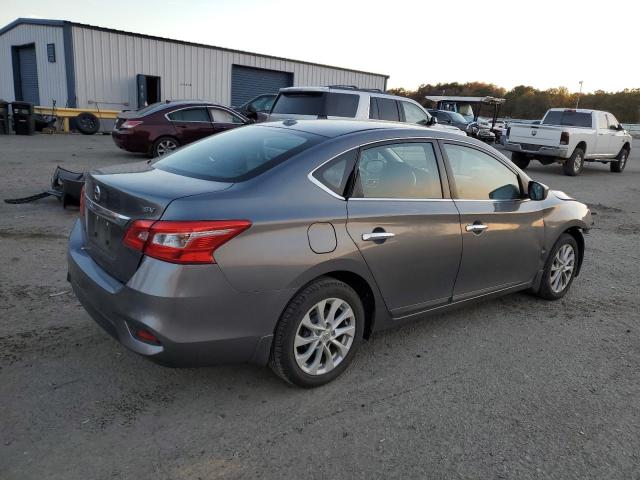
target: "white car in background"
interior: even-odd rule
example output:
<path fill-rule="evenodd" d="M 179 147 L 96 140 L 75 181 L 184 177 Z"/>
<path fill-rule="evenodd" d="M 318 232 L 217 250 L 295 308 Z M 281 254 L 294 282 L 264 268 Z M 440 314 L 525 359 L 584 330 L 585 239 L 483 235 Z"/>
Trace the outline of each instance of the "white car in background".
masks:
<path fill-rule="evenodd" d="M 597 161 L 610 164 L 610 171 L 619 173 L 624 170 L 630 153 L 632 137 L 611 113 L 597 110 L 581 109 L 551 108 L 547 111 L 540 124 L 525 124 L 511 123 L 507 131 L 507 140 L 503 146 L 512 152 L 512 161 L 522 169 L 527 167 L 531 159 L 537 159 L 543 164 L 562 163 L 565 175 L 576 176 L 582 171 L 585 161 Z"/>
<path fill-rule="evenodd" d="M 354 86 L 335 85 L 323 87 L 291 87 L 281 89 L 266 120 L 275 121 L 290 119 L 347 119 L 392 121 L 417 124 L 437 130 L 441 130 L 466 136 L 465 132 L 455 126 L 441 125 L 417 102 L 409 98 L 386 94 L 380 90 L 366 89 L 360 89 Z"/>

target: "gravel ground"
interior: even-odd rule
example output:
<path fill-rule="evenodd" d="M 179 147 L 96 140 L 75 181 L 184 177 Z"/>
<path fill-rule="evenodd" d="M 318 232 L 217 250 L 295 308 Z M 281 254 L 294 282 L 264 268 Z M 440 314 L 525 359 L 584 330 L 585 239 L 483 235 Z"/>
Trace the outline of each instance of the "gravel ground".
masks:
<path fill-rule="evenodd" d="M 549 303 L 525 294 L 516 294 L 419 321 L 375 336 L 363 346 L 347 373 L 330 385 L 309 391 L 286 386 L 266 369 L 244 366 L 168 370 L 125 350 L 102 331 L 81 308 L 66 282 L 65 240 L 78 210 L 62 210 L 55 198 L 18 206 L 0 203 L 0 475 L 1 479 L 98 479 L 329 478 L 546 478 L 607 479 L 640 478 L 640 154 L 635 151 L 624 174 L 610 174 L 607 165 L 589 165 L 579 178 L 563 177 L 560 166 L 531 165 L 531 176 L 591 204 L 596 226 L 588 237 L 584 270 L 565 299 Z M 0 198 L 27 196 L 45 189 L 56 163 L 75 170 L 139 160 L 117 149 L 107 136 L 37 136 L 32 137 L 0 136 Z"/>

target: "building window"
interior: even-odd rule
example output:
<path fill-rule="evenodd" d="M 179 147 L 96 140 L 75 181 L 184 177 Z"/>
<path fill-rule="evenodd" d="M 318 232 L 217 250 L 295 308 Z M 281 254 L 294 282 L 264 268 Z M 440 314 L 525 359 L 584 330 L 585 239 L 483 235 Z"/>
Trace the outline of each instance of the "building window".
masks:
<path fill-rule="evenodd" d="M 55 45 L 56 44 L 50 43 L 48 44 L 47 45 L 47 54 L 48 60 L 51 64 L 56 62 Z"/>

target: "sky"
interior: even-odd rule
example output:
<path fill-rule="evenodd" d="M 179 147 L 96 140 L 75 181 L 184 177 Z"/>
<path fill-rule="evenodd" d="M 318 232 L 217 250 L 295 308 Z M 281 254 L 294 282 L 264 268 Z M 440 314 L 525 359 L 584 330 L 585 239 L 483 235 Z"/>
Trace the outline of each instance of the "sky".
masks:
<path fill-rule="evenodd" d="M 582 79 L 585 91 L 605 90 L 610 91 L 640 87 L 640 68 L 637 31 L 640 14 L 640 1 L 506 0 L 491 2 L 474 0 L 422 1 L 297 0 L 82 0 L 0 0 L 0 27 L 20 17 L 59 19 L 319 63 L 390 75 L 388 87 L 414 89 L 424 83 L 482 81 L 508 88 L 523 84 L 542 89 L 563 86 L 577 92 Z"/>

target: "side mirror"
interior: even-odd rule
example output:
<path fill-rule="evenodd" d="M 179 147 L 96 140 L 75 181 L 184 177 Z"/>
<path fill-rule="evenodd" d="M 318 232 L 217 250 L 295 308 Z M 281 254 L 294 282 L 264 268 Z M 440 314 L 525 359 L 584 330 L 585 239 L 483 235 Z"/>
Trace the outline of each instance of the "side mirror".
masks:
<path fill-rule="evenodd" d="M 435 116 L 431 116 L 429 121 L 428 121 L 427 125 L 429 125 L 429 126 L 438 124 L 438 120 Z"/>
<path fill-rule="evenodd" d="M 619 131 L 623 129 L 622 125 L 618 124 L 619 125 L 610 125 L 610 129 L 615 131 Z"/>
<path fill-rule="evenodd" d="M 544 200 L 548 197 L 549 187 L 541 183 L 534 181 L 530 181 L 528 185 L 528 195 L 531 200 L 538 201 Z"/>
<path fill-rule="evenodd" d="M 247 105 L 247 108 L 246 108 L 249 113 L 257 113 L 257 111 L 254 105 L 252 104 Z"/>

